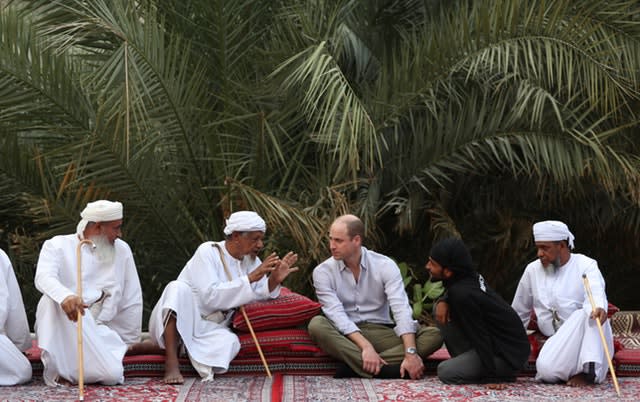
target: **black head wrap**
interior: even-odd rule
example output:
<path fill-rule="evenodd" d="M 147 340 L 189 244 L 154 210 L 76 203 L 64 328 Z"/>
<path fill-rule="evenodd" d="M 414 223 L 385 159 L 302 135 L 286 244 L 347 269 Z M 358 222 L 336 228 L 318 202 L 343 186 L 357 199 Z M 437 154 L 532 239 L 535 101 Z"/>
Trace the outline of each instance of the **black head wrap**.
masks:
<path fill-rule="evenodd" d="M 474 272 L 473 262 L 470 253 L 462 240 L 455 238 L 448 238 L 439 241 L 433 246 L 430 253 L 430 257 L 444 268 L 447 268 L 455 272 L 462 274 L 466 274 Z"/>

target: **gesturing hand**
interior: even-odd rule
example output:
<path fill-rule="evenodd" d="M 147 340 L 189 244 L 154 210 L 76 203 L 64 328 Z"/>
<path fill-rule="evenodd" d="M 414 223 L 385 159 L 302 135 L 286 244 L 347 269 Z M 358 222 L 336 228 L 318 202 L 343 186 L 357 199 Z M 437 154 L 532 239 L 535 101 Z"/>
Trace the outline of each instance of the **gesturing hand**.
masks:
<path fill-rule="evenodd" d="M 268 273 L 272 272 L 279 266 L 281 261 L 279 257 L 274 252 L 269 255 L 260 265 L 260 266 L 251 272 L 248 276 L 249 282 L 254 282 L 259 281 L 262 277 Z"/>
<path fill-rule="evenodd" d="M 272 277 L 275 284 L 280 284 L 289 274 L 293 272 L 298 271 L 299 267 L 292 267 L 297 261 L 298 255 L 290 251 L 280 260 L 277 266 L 270 275 L 270 281 Z"/>

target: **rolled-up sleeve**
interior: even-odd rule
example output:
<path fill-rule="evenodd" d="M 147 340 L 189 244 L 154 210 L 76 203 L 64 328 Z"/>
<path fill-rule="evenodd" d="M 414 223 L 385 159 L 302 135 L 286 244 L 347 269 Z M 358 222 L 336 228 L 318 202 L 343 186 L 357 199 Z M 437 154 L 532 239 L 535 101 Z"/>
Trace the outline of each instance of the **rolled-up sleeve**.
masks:
<path fill-rule="evenodd" d="M 408 333 L 416 333 L 418 328 L 418 322 L 414 320 L 408 297 L 404 288 L 404 283 L 399 269 L 395 263 L 389 260 L 386 267 L 383 271 L 385 276 L 384 284 L 386 293 L 396 326 L 394 328 L 395 333 L 399 336 Z"/>

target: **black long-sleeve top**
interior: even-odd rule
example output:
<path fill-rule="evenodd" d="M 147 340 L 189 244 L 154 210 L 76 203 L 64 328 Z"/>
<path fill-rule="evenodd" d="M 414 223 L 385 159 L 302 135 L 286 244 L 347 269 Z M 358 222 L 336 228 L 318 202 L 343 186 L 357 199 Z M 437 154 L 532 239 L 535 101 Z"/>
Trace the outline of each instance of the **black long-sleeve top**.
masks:
<path fill-rule="evenodd" d="M 444 282 L 447 291 L 446 298 L 449 305 L 449 312 L 451 320 L 457 324 L 469 340 L 479 355 L 484 366 L 487 370 L 487 377 L 491 377 L 495 372 L 493 356 L 499 356 L 511 365 L 513 369 L 522 369 L 530 354 L 530 346 L 525 329 L 518 315 L 507 302 L 498 295 L 495 291 L 485 284 L 482 275 L 475 273 Z"/>

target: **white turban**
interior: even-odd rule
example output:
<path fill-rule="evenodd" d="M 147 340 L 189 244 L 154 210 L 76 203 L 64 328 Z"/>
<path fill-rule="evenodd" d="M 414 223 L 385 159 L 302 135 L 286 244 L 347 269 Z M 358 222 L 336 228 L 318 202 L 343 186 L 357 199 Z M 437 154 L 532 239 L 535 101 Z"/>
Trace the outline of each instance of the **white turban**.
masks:
<path fill-rule="evenodd" d="M 550 220 L 536 223 L 533 226 L 534 241 L 558 241 L 567 240 L 570 249 L 574 249 L 574 235 L 569 230 L 566 224 L 560 221 L 554 221 Z"/>
<path fill-rule="evenodd" d="M 266 232 L 266 223 L 256 212 L 250 211 L 240 211 L 231 214 L 229 218 L 226 221 L 226 226 L 224 229 L 224 234 L 228 236 L 235 232 L 246 232 L 257 231 Z"/>
<path fill-rule="evenodd" d="M 84 210 L 80 214 L 82 219 L 77 226 L 77 234 L 81 239 L 85 238 L 83 234 L 86 227 L 89 222 L 107 222 L 122 219 L 123 217 L 123 205 L 119 202 L 114 202 L 106 200 L 99 200 L 97 201 L 88 203 Z"/>

